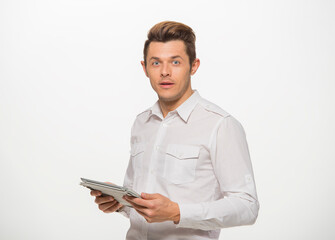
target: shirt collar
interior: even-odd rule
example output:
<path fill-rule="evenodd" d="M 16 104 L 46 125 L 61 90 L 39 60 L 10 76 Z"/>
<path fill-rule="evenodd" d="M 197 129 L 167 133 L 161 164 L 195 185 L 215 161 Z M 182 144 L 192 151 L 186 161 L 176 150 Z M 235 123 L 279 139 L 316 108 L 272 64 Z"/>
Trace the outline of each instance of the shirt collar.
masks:
<path fill-rule="evenodd" d="M 194 109 L 198 102 L 198 101 L 201 97 L 197 90 L 194 90 L 193 94 L 175 110 L 184 121 L 187 122 L 191 113 Z M 155 115 L 162 119 L 163 119 L 163 115 L 160 108 L 159 101 L 156 101 L 156 102 L 150 109 L 147 120 L 153 115 Z"/>

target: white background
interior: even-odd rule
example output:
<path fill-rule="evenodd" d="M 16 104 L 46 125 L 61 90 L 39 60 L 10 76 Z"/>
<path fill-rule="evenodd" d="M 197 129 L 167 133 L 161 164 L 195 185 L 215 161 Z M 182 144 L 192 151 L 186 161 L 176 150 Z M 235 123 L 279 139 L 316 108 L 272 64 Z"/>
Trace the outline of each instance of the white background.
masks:
<path fill-rule="evenodd" d="M 34 1 L 2 0 L 0 6 L 0 174 L 1 187 L 0 208 L 0 239 L 49 239 L 124 239 L 130 222 L 120 214 L 104 214 L 98 210 L 88 190 L 78 185 L 80 177 L 122 183 L 129 156 L 130 128 L 137 114 L 151 106 L 158 99 L 141 69 L 142 51 L 147 32 L 155 23 L 165 20 L 175 20 L 190 25 L 197 35 L 197 53 L 202 65 L 192 80 L 192 86 L 204 97 L 220 106 L 240 121 L 246 131 L 261 207 L 256 225 L 222 230 L 220 239 L 295 240 L 334 239 L 335 187 L 333 174 L 335 167 L 335 96 L 335 2 L 323 0 L 307 1 L 290 0 L 276 1 L 269 0 L 251 1 L 144 1 L 38 0 Z"/>

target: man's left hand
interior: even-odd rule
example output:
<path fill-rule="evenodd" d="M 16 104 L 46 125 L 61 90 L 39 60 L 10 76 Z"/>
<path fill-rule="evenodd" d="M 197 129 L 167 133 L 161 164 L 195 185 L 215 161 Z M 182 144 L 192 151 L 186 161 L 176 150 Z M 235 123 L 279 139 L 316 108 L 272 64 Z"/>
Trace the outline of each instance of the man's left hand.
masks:
<path fill-rule="evenodd" d="M 180 219 L 180 212 L 178 204 L 172 201 L 168 198 L 160 194 L 156 193 L 154 194 L 142 193 L 141 196 L 143 198 L 136 198 L 125 195 L 124 199 L 128 201 L 134 208 L 137 212 L 145 218 L 148 223 L 168 221 L 172 221 L 176 224 L 178 224 Z"/>

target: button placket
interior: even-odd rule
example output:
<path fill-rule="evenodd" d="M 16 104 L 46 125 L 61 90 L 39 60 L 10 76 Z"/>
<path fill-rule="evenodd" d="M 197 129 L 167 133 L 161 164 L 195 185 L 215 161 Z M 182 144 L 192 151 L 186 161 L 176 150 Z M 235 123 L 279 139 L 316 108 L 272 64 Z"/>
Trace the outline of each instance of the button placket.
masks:
<path fill-rule="evenodd" d="M 157 166 L 157 160 L 158 162 L 161 158 L 159 157 L 161 153 L 160 148 L 165 136 L 167 128 L 166 119 L 164 119 L 160 124 L 156 138 L 154 145 L 153 151 L 151 157 L 150 163 L 148 171 L 147 186 L 146 191 L 150 193 L 153 193 L 155 188 L 155 170 Z"/>

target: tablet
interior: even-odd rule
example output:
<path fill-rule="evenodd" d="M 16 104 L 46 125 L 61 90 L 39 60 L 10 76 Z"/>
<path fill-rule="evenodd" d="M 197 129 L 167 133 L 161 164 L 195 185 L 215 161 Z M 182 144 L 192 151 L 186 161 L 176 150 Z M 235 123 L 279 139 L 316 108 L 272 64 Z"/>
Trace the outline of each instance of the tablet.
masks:
<path fill-rule="evenodd" d="M 132 206 L 129 202 L 128 202 L 122 198 L 125 194 L 126 195 L 140 198 L 140 195 L 133 190 L 125 187 L 107 183 L 97 181 L 83 178 L 81 178 L 81 180 L 80 185 L 81 185 L 88 188 L 92 190 L 97 190 L 102 192 L 103 196 L 112 196 L 120 203 L 125 206 L 133 207 Z"/>

